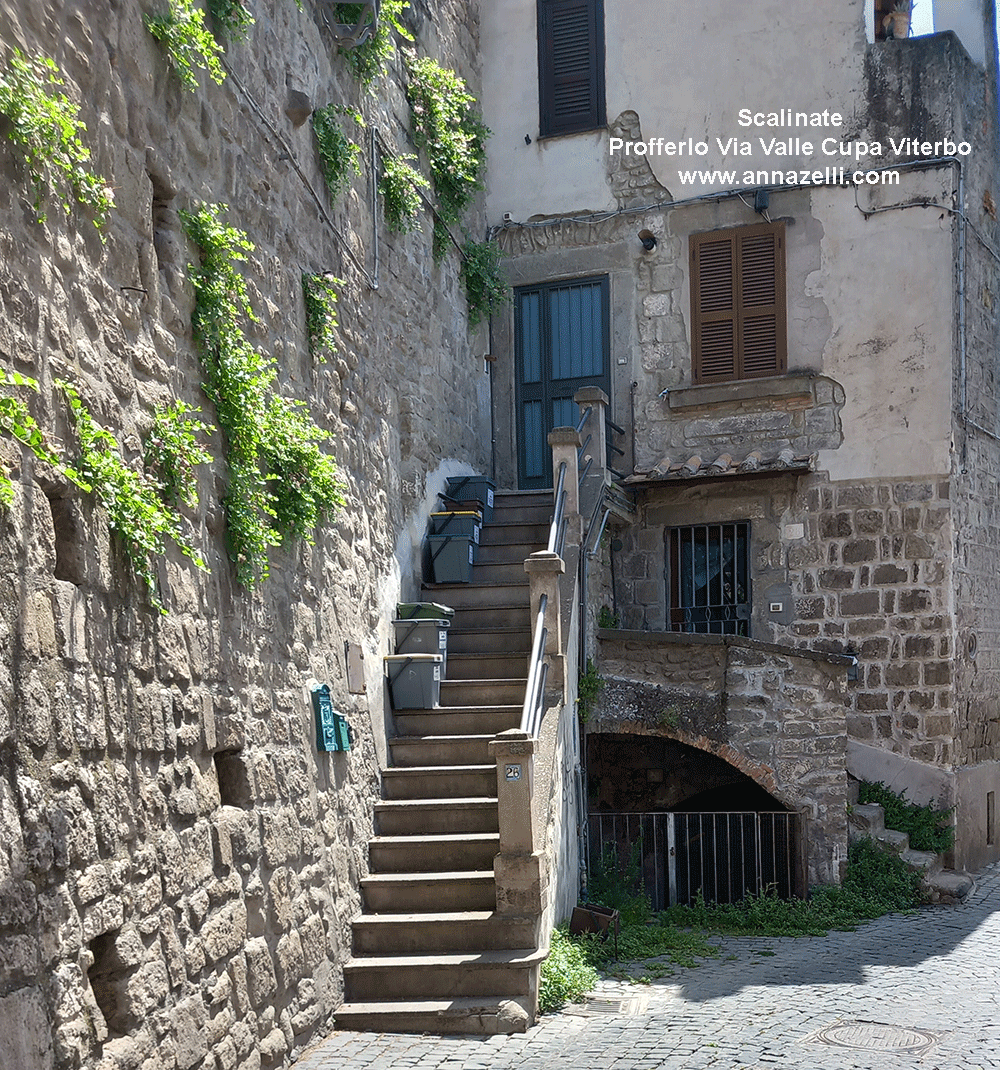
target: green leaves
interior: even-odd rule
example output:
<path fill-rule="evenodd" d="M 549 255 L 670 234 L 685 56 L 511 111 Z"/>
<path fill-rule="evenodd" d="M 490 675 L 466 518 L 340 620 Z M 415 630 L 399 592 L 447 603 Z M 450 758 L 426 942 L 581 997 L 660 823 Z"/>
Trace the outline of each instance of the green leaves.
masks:
<path fill-rule="evenodd" d="M 35 191 L 34 207 L 39 223 L 47 218 L 41 204 L 47 195 L 55 193 L 63 210 L 68 214 L 73 202 L 93 212 L 95 227 L 104 227 L 114 202 L 113 193 L 102 177 L 91 172 L 89 167 L 90 153 L 78 136 L 87 129 L 79 116 L 79 109 L 60 89 L 64 84 L 55 63 L 47 57 L 31 58 L 16 48 L 11 51 L 6 70 L 0 76 L 0 113 L 8 119 L 7 139 L 21 148 Z"/>
<path fill-rule="evenodd" d="M 946 823 L 951 816 L 952 809 L 941 810 L 908 802 L 905 798 L 905 792 L 899 795 L 881 783 L 861 781 L 859 787 L 859 803 L 878 803 L 883 807 L 886 827 L 909 834 L 911 849 L 941 853 L 948 850 L 954 844 L 954 828 Z"/>
<path fill-rule="evenodd" d="M 251 589 L 269 575 L 268 551 L 286 538 L 300 537 L 310 541 L 320 519 L 344 502 L 333 459 L 319 448 L 330 437 L 312 421 L 304 403 L 280 398 L 273 389 L 277 373 L 274 362 L 254 348 L 244 335 L 243 320 L 255 321 L 245 281 L 235 265 L 245 261 L 253 247 L 241 230 L 226 225 L 220 217 L 227 205 L 202 205 L 196 211 L 179 213 L 189 237 L 201 250 L 201 265 L 188 267 L 196 298 L 193 328 L 206 374 L 205 391 L 214 404 L 228 445 L 229 481 L 224 499 L 230 558 L 235 562 L 238 582 Z M 320 276 L 303 276 L 303 284 L 323 307 L 323 317 L 332 312 L 332 284 L 340 281 Z M 333 323 L 315 313 L 309 323 L 310 334 L 322 339 L 332 338 Z M 306 279 L 322 279 L 324 283 L 306 283 Z"/>
<path fill-rule="evenodd" d="M 598 972 L 588 963 L 585 949 L 569 937 L 565 930 L 556 928 L 552 931 L 549 954 L 540 967 L 539 1009 L 543 1014 L 557 1010 L 567 1002 L 579 1002 L 598 982 Z"/>
<path fill-rule="evenodd" d="M 119 444 L 112 433 L 97 423 L 73 386 L 65 381 L 57 381 L 67 400 L 75 425 L 80 446 L 79 470 L 107 512 L 109 528 L 120 538 L 134 573 L 146 584 L 152 606 L 166 613 L 160 597 L 152 557 L 164 553 L 167 538 L 173 540 L 183 554 L 202 570 L 207 567 L 182 534 L 180 518 L 163 504 L 155 482 L 144 473 L 129 466 L 122 457 Z"/>
<path fill-rule="evenodd" d="M 244 40 L 248 36 L 249 30 L 255 21 L 241 0 L 207 0 L 207 9 L 218 27 L 232 40 Z"/>
<path fill-rule="evenodd" d="M 205 25 L 203 10 L 194 7 L 193 0 L 169 0 L 167 14 L 155 16 L 144 15 L 143 20 L 149 32 L 166 47 L 169 60 L 184 86 L 192 91 L 198 88 L 197 69 L 204 68 L 216 84 L 221 84 L 226 76 L 220 60 L 221 48 Z"/>
<path fill-rule="evenodd" d="M 486 162 L 485 146 L 490 132 L 475 109 L 476 99 L 469 93 L 464 81 L 453 71 L 442 67 L 429 57 L 411 57 L 408 62 L 410 80 L 406 91 L 412 114 L 414 142 L 428 152 L 432 181 L 438 201 L 438 210 L 445 223 L 456 223 L 476 192 L 482 188 Z"/>
<path fill-rule="evenodd" d="M 416 157 L 408 154 L 394 156 L 383 156 L 378 188 L 384 204 L 385 217 L 391 231 L 401 233 L 421 230 L 419 215 L 423 200 L 420 189 L 430 189 L 430 182 L 410 165 L 409 161 L 416 161 Z"/>
<path fill-rule="evenodd" d="M 511 289 L 500 268 L 501 256 L 499 247 L 493 242 L 477 242 L 468 239 L 462 246 L 462 260 L 460 274 L 465 286 L 470 324 L 475 326 L 500 310 L 510 297 Z"/>
<path fill-rule="evenodd" d="M 329 274 L 318 274 L 302 273 L 302 281 L 307 333 L 311 356 L 320 363 L 325 363 L 326 358 L 325 353 L 336 353 L 336 329 L 338 325 L 336 310 L 338 295 L 335 287 L 344 285 L 344 281 Z"/>
<path fill-rule="evenodd" d="M 335 201 L 350 184 L 352 174 L 361 175 L 360 146 L 348 138 L 338 120 L 338 116 L 347 117 L 362 128 L 365 122 L 358 111 L 332 104 L 314 111 L 311 120 L 316 139 L 321 168 L 331 199 Z"/>
<path fill-rule="evenodd" d="M 197 443 L 198 432 L 206 428 L 200 421 L 189 419 L 192 414 L 200 413 L 201 409 L 192 409 L 180 400 L 174 402 L 156 411 L 153 426 L 146 440 L 144 457 L 147 472 L 156 484 L 164 502 L 170 506 L 181 502 L 192 509 L 198 505 L 198 490 L 194 469 L 195 465 L 210 463 L 213 458 Z"/>
<path fill-rule="evenodd" d="M 409 5 L 407 0 L 383 0 L 378 25 L 366 42 L 355 48 L 341 50 L 348 65 L 365 89 L 369 89 L 377 78 L 384 74 L 395 53 L 393 30 L 409 42 L 414 39 L 401 21 L 402 14 Z M 334 16 L 337 21 L 354 27 L 362 16 L 364 4 L 334 4 Z"/>

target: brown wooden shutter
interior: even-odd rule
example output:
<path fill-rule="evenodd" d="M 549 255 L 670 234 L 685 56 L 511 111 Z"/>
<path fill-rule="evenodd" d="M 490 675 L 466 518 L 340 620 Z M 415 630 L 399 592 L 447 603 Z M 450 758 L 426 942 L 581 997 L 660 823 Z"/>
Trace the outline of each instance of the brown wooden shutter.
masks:
<path fill-rule="evenodd" d="M 602 0 L 538 0 L 540 134 L 546 136 L 589 130 L 605 125 L 604 62 L 604 25 Z"/>
<path fill-rule="evenodd" d="M 692 379 L 696 384 L 767 376 L 785 372 L 787 363 L 785 295 L 784 226 L 780 222 L 691 235 Z"/>

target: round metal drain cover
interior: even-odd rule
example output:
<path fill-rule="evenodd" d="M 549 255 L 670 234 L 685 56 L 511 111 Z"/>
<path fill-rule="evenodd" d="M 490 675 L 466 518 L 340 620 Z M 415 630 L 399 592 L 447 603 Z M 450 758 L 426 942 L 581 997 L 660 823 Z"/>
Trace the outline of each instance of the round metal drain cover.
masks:
<path fill-rule="evenodd" d="M 863 1021 L 839 1021 L 827 1026 L 812 1035 L 809 1039 L 829 1045 L 844 1048 L 918 1054 L 924 1054 L 941 1039 L 941 1034 L 921 1028 Z"/>

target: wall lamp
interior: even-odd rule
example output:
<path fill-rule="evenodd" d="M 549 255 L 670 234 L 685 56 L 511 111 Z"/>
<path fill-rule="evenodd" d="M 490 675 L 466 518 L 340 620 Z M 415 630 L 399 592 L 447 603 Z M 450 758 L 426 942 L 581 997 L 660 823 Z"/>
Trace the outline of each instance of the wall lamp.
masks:
<path fill-rule="evenodd" d="M 638 237 L 643 247 L 646 252 L 652 251 L 657 246 L 657 240 L 654 234 L 646 228 L 638 233 Z"/>

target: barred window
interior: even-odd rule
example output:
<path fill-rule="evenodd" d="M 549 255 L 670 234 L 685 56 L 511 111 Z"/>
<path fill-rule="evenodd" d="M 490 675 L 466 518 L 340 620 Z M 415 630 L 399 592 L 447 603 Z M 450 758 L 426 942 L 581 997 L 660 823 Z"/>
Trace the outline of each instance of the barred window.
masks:
<path fill-rule="evenodd" d="M 698 525 L 668 529 L 667 536 L 668 621 L 670 631 L 749 636 L 750 612 L 749 523 L 735 523 Z"/>

